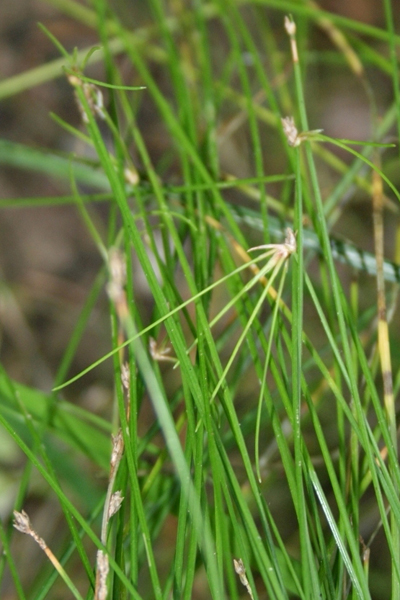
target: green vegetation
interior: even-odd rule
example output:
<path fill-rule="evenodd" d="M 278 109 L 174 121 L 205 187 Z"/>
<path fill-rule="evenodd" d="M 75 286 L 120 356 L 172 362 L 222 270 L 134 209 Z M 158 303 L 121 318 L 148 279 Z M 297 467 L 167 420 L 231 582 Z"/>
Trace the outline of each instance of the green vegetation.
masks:
<path fill-rule="evenodd" d="M 62 182 L 66 196 L 0 199 L 2 212 L 68 205 L 80 215 L 102 261 L 54 377 L 51 394 L 14 381 L 2 367 L 0 374 L 0 422 L 4 438 L 24 456 L 14 503 L 16 528 L 34 538 L 49 558 L 25 580 L 13 545 L 34 543 L 13 528 L 10 516 L 1 523 L 3 585 L 20 599 L 68 598 L 129 599 L 251 598 L 358 599 L 400 598 L 400 481 L 395 400 L 400 388 L 400 353 L 389 348 L 399 342 L 395 308 L 400 278 L 395 251 L 383 258 L 383 210 L 390 210 L 393 224 L 398 213 L 400 104 L 397 56 L 400 36 L 396 35 L 390 0 L 384 0 L 385 27 L 375 27 L 321 10 L 312 1 L 232 0 L 173 2 L 150 0 L 151 18 L 139 28 L 107 0 L 81 4 L 74 0 L 47 0 L 61 12 L 97 31 L 98 47 L 68 51 L 43 24 L 41 29 L 62 57 L 0 83 L 0 100 L 62 75 L 69 81 L 81 116 L 79 129 L 55 115 L 50 116 L 81 151 L 61 154 L 0 139 L 0 163 Z M 315 83 L 315 64 L 337 76 L 350 76 L 366 99 L 370 115 L 368 140 L 333 139 L 318 129 L 317 103 L 309 91 Z M 111 335 L 110 352 L 77 373 L 73 361 L 104 289 L 107 293 Z M 103 361 L 113 362 L 114 406 L 99 415 L 75 402 L 70 388 L 81 392 L 88 372 L 94 378 Z M 374 224 L 374 252 L 367 252 L 337 235 L 347 207 L 343 199 L 362 198 Z M 55 549 L 35 524 L 35 511 L 26 516 L 30 487 L 40 479 L 43 500 L 61 508 L 63 523 Z M 386 106 L 380 102 L 375 73 L 385 80 L 393 100 Z M 104 64 L 104 82 L 90 77 L 92 64 Z M 101 480 L 87 478 L 88 463 L 102 476 Z M 150 139 L 158 129 L 159 148 Z M 321 34 L 326 48 L 316 47 Z"/>

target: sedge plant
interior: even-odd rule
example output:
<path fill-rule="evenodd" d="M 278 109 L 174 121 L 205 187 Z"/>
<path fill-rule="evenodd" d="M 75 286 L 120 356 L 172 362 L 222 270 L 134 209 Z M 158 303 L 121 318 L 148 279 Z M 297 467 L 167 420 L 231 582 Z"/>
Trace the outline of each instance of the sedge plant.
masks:
<path fill-rule="evenodd" d="M 15 598 L 41 600 L 47 597 L 162 599 L 214 598 L 329 599 L 399 598 L 400 583 L 400 474 L 397 445 L 396 399 L 400 385 L 399 358 L 393 349 L 397 336 L 398 251 L 384 256 L 385 209 L 397 218 L 400 196 L 397 176 L 400 117 L 396 50 L 399 43 L 390 0 L 384 2 L 386 27 L 375 27 L 321 9 L 314 1 L 292 1 L 167 3 L 150 0 L 149 24 L 136 28 L 105 0 L 84 4 L 71 0 L 46 0 L 50 5 L 97 32 L 97 47 L 68 51 L 46 26 L 40 28 L 60 52 L 62 58 L 0 83 L 0 100 L 22 92 L 36 83 L 62 76 L 68 81 L 79 119 L 75 125 L 51 114 L 55 125 L 83 151 L 66 155 L 0 139 L 0 162 L 53 178 L 63 191 L 59 196 L 0 200 L 3 212 L 65 205 L 79 214 L 101 262 L 47 393 L 12 378 L 5 367 L 1 368 L 0 422 L 6 441 L 23 459 L 12 508 L 0 525 L 2 593 Z M 352 140 L 331 136 L 315 123 L 307 91 L 315 59 L 331 69 L 348 71 L 366 95 L 371 117 L 371 140 Z M 351 202 L 358 193 L 369 198 L 376 245 L 366 253 L 354 240 L 342 240 L 334 228 L 345 217 L 344 196 Z M 30 510 L 31 486 L 38 480 L 47 487 L 40 502 L 56 503 L 64 525 L 53 549 Z M 112 363 L 111 404 L 100 414 L 79 405 L 70 390 L 82 390 L 87 375 L 101 377 L 108 363 Z M 74 365 L 96 309 L 110 325 L 109 352 L 75 370 Z M 33 540 L 51 562 L 22 573 L 16 548 Z M 393 99 L 380 116 L 369 68 L 377 69 L 393 88 Z M 316 54 L 312 46 L 315 27 L 329 40 L 330 50 Z M 149 111 L 163 137 L 159 153 L 145 122 Z M 18 307 L 19 293 L 4 281 L 1 293 Z M 103 475 L 101 484 L 86 480 L 87 463 Z M 90 76 L 90 68 L 103 64 L 104 78 Z M 244 169 L 234 159 L 237 147 Z M 330 175 L 326 186 L 321 173 Z"/>

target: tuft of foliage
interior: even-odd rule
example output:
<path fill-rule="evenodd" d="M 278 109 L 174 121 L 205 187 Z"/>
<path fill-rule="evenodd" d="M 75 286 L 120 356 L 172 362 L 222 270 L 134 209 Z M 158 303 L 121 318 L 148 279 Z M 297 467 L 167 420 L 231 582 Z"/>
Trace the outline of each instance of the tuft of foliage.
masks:
<path fill-rule="evenodd" d="M 0 100 L 64 73 L 81 116 L 79 127 L 51 115 L 79 151 L 69 155 L 0 140 L 0 162 L 63 182 L 66 195 L 0 200 L 2 211 L 69 205 L 78 212 L 102 262 L 55 373 L 51 394 L 13 380 L 2 366 L 0 374 L 0 421 L 4 437 L 25 456 L 13 502 L 15 528 L 33 538 L 50 560 L 29 573 L 29 583 L 21 572 L 11 514 L 1 525 L 3 593 L 36 600 L 69 592 L 76 598 L 156 599 L 225 598 L 315 599 L 400 597 L 400 481 L 395 400 L 400 386 L 399 356 L 391 351 L 389 335 L 398 343 L 395 313 L 400 276 L 395 252 L 386 260 L 383 254 L 383 210 L 388 207 L 397 218 L 400 195 L 393 173 L 399 157 L 391 141 L 400 132 L 400 107 L 396 36 L 390 0 L 384 0 L 386 28 L 379 28 L 324 11 L 311 1 L 235 0 L 184 3 L 150 0 L 148 23 L 136 29 L 106 0 L 94 0 L 91 7 L 72 0 L 46 0 L 98 34 L 98 47 L 68 51 L 43 24 L 40 30 L 54 43 L 62 58 L 0 83 Z M 334 139 L 318 130 L 316 103 L 309 93 L 316 61 L 334 74 L 348 71 L 369 102 L 370 140 Z M 345 211 L 344 197 L 350 202 L 357 194 L 370 200 L 374 224 L 374 253 L 366 252 L 332 233 Z M 102 316 L 110 322 L 110 351 L 77 373 L 73 363 L 104 289 L 107 293 L 107 309 Z M 106 360 L 113 364 L 113 407 L 101 415 L 80 406 L 67 396 L 71 385 L 81 395 L 87 379 Z M 35 511 L 29 512 L 30 488 L 46 485 L 41 502 L 59 506 L 65 524 L 55 549 L 35 525 Z M 392 104 L 381 107 L 370 69 L 380 72 L 392 87 Z M 314 50 L 317 30 L 329 41 L 329 50 Z M 104 81 L 89 76 L 93 64 L 104 65 Z M 86 473 L 88 464 L 104 477 L 100 483 Z"/>

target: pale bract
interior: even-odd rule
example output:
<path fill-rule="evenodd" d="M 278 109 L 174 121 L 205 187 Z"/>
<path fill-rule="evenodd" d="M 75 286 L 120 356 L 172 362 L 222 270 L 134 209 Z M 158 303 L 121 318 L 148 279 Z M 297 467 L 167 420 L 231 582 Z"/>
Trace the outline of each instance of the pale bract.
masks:
<path fill-rule="evenodd" d="M 288 142 L 289 146 L 294 147 L 298 147 L 304 140 L 311 139 L 316 136 L 324 130 L 320 129 L 312 130 L 299 133 L 295 124 L 294 119 L 291 115 L 281 119 L 282 127 Z"/>
<path fill-rule="evenodd" d="M 253 247 L 248 250 L 250 252 L 256 250 L 269 250 L 268 255 L 272 255 L 271 262 L 271 268 L 280 261 L 289 258 L 291 254 L 295 252 L 297 247 L 295 235 L 291 228 L 286 228 L 286 236 L 284 242 L 279 244 L 267 244 Z"/>

